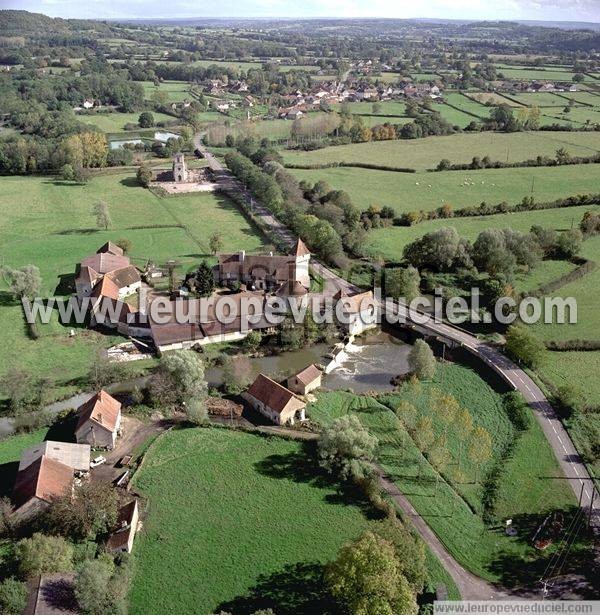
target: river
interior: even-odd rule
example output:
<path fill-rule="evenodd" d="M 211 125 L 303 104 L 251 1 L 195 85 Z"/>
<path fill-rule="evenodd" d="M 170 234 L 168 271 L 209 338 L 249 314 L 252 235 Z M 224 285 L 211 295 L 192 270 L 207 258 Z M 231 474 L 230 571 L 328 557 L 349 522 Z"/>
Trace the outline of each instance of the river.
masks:
<path fill-rule="evenodd" d="M 411 346 L 384 332 L 378 332 L 365 335 L 346 347 L 346 357 L 337 368 L 323 377 L 323 389 L 340 390 L 350 389 L 358 393 L 371 391 L 386 392 L 393 389 L 390 381 L 395 375 L 409 373 L 407 358 Z M 332 348 L 325 344 L 318 344 L 311 347 L 258 358 L 250 359 L 255 371 L 264 373 L 274 379 L 281 380 L 313 363 L 325 366 L 331 359 L 327 356 Z M 66 409 L 76 408 L 89 399 L 93 393 L 79 393 L 68 399 L 53 403 L 44 409 L 54 417 Z M 140 377 L 133 380 L 108 386 L 107 391 L 113 394 L 128 393 L 135 387 L 142 387 L 147 381 L 147 377 Z M 206 377 L 210 386 L 217 387 L 223 383 L 222 367 L 214 367 L 207 370 Z M 13 431 L 13 419 L 4 416 L 0 421 L 0 438 L 10 435 Z"/>
<path fill-rule="evenodd" d="M 399 374 L 409 373 L 407 358 L 411 346 L 386 333 L 378 332 L 366 335 L 346 347 L 346 357 L 337 368 L 323 377 L 323 388 L 331 390 L 351 389 L 358 393 L 370 391 L 386 392 L 392 390 L 391 379 Z M 308 348 L 257 358 L 251 360 L 256 372 L 261 372 L 276 380 L 282 380 L 311 364 L 326 365 L 331 359 L 327 356 L 332 348 L 325 344 L 318 344 Z M 207 369 L 207 380 L 211 386 L 219 386 L 222 382 L 222 370 L 218 368 Z"/>

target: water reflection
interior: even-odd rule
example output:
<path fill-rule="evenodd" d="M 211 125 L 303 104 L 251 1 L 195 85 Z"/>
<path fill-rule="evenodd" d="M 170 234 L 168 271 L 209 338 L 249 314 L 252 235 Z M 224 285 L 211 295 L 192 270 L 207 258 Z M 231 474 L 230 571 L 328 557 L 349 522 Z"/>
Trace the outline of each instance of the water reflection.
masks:
<path fill-rule="evenodd" d="M 351 389 L 358 393 L 374 390 L 379 391 L 389 391 L 394 388 L 390 382 L 392 378 L 400 374 L 405 374 L 410 372 L 407 359 L 411 346 L 386 333 L 378 333 L 361 339 L 347 348 L 348 358 L 337 368 L 324 379 L 324 387 L 332 390 Z"/>
<path fill-rule="evenodd" d="M 366 335 L 347 347 L 347 358 L 336 368 L 323 378 L 323 387 L 332 390 L 351 389 L 356 392 L 379 391 L 389 391 L 394 388 L 390 383 L 391 379 L 399 374 L 409 373 L 407 358 L 411 346 L 386 333 L 380 333 Z M 286 352 L 276 355 L 251 359 L 256 372 L 261 372 L 276 380 L 281 381 L 312 363 L 325 366 L 331 359 L 327 356 L 332 348 L 325 344 L 319 344 L 309 348 Z M 222 384 L 222 368 L 216 367 L 208 370 L 206 375 L 210 386 L 216 387 Z"/>

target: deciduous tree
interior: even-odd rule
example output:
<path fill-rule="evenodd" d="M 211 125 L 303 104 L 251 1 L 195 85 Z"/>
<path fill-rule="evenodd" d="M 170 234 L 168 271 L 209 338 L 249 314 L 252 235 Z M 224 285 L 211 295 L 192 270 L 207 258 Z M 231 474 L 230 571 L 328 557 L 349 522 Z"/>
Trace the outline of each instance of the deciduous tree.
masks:
<path fill-rule="evenodd" d="M 420 380 L 433 378 L 436 370 L 436 360 L 430 347 L 424 340 L 418 339 L 415 342 L 408 356 L 408 362 L 412 373 Z"/>
<path fill-rule="evenodd" d="M 324 430 L 319 441 L 318 448 L 320 465 L 330 472 L 338 472 L 343 478 L 347 478 L 354 472 L 358 472 L 361 463 L 371 461 L 374 457 L 378 441 L 376 437 L 369 434 L 356 415 L 345 415 L 336 419 L 328 426 Z"/>
<path fill-rule="evenodd" d="M 353 615 L 416 615 L 418 608 L 414 593 L 402 571 L 393 546 L 387 541 L 371 532 L 365 532 L 358 540 L 343 547 L 338 557 L 327 569 L 326 579 L 331 592 L 346 608 Z"/>

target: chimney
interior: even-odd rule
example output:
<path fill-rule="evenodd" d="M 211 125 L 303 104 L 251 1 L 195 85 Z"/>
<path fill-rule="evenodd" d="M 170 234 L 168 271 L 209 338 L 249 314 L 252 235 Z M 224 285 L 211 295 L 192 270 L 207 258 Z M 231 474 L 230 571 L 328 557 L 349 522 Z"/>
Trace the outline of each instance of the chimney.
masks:
<path fill-rule="evenodd" d="M 245 250 L 240 250 L 239 253 L 239 258 L 240 262 L 243 262 L 245 259 Z"/>

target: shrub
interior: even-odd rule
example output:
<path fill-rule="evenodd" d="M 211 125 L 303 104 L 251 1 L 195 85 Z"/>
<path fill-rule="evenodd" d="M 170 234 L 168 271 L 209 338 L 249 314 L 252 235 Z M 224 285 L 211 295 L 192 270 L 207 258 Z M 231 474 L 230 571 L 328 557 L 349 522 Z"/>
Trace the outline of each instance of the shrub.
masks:
<path fill-rule="evenodd" d="M 516 391 L 512 391 L 505 395 L 503 401 L 504 408 L 509 419 L 517 431 L 524 431 L 528 429 L 531 423 L 531 417 L 528 405 L 522 394 Z"/>
<path fill-rule="evenodd" d="M 35 533 L 32 537 L 23 539 L 17 543 L 15 551 L 20 573 L 24 578 L 56 572 L 65 572 L 71 570 L 73 558 L 73 546 L 62 537 L 45 535 L 40 533 Z"/>
<path fill-rule="evenodd" d="M 22 615 L 26 605 L 28 592 L 26 584 L 17 580 L 12 577 L 10 577 L 3 580 L 0 584 L 0 612 L 4 615 Z"/>

